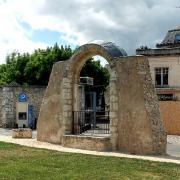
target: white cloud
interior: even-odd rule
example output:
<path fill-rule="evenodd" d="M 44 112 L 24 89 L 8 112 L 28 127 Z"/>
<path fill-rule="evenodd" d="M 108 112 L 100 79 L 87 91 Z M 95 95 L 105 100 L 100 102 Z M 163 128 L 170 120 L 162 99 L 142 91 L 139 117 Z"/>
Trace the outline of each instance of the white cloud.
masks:
<path fill-rule="evenodd" d="M 34 48 L 42 47 L 46 47 L 46 45 L 42 43 L 36 43 L 29 39 L 28 37 L 28 33 L 20 24 L 18 20 L 19 20 L 19 15 L 23 15 L 23 13 L 21 14 L 19 14 L 18 9 L 20 5 L 15 1 L 12 0 L 12 1 L 1 2 L 0 7 L 0 20 L 1 24 L 0 33 L 0 63 L 4 63 L 6 55 L 10 53 L 15 50 L 17 50 L 20 52 L 30 52 L 34 50 Z M 20 1 L 17 2 L 21 3 Z"/>
<path fill-rule="evenodd" d="M 179 5 L 179 0 L 171 0 L 173 1 L 165 0 L 140 0 L 136 1 L 132 0 L 97 0 L 99 1 L 91 0 L 68 0 L 64 1 L 58 0 L 50 1 L 46 0 L 44 4 L 40 10 L 40 15 L 55 18 L 57 23 L 55 28 L 58 30 L 58 25 L 60 26 L 59 31 L 62 31 L 66 33 L 67 40 L 72 40 L 68 37 L 75 34 L 78 38 L 76 43 L 82 44 L 96 39 L 100 39 L 117 42 L 121 47 L 125 48 L 130 54 L 134 53 L 136 48 L 143 44 L 145 45 L 152 46 L 164 37 L 167 30 L 176 26 L 179 24 L 180 13 L 180 9 L 175 8 Z"/>
<path fill-rule="evenodd" d="M 60 0 L 55 0 L 51 1 L 47 0 L 8 0 L 4 1 L 0 0 L 0 20 L 1 24 L 0 33 L 0 58 L 2 59 L 7 52 L 11 52 L 14 48 L 23 51 L 31 50 L 38 47 L 43 47 L 47 45 L 43 43 L 35 43 L 30 39 L 29 32 L 20 25 L 20 22 L 25 22 L 29 24 L 33 30 L 44 29 L 48 29 L 62 33 L 61 38 L 71 43 L 78 44 L 78 45 L 92 41 L 96 39 L 102 39 L 108 41 L 112 41 L 116 43 L 126 50 L 131 54 L 135 53 L 135 49 L 141 45 L 155 46 L 155 44 L 163 39 L 168 29 L 173 28 L 179 25 L 180 13 L 180 9 L 175 7 L 180 6 L 179 0 L 136 0 L 138 1 L 130 0 L 68 0 L 64 1 Z"/>

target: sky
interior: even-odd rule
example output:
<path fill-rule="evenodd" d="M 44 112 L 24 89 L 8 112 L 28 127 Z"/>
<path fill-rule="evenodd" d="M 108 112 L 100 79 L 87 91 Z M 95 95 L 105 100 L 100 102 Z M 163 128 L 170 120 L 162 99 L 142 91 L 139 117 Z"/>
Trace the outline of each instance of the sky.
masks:
<path fill-rule="evenodd" d="M 56 42 L 60 45 L 70 45 L 74 48 L 83 44 L 98 40 L 110 41 L 115 43 L 126 51 L 130 55 L 135 54 L 135 49 L 143 45 L 154 48 L 156 43 L 160 43 L 169 29 L 173 29 L 180 25 L 180 0 L 95 0 L 0 0 L 0 64 L 5 63 L 5 59 L 6 55 L 16 50 L 21 53 L 26 52 L 31 52 L 35 49 L 54 45 Z"/>

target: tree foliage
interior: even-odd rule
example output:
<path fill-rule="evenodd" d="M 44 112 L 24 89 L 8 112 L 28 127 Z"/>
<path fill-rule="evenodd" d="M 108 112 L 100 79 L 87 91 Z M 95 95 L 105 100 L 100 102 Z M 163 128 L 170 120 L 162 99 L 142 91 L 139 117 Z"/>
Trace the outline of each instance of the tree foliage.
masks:
<path fill-rule="evenodd" d="M 92 57 L 91 59 L 87 60 L 83 67 L 81 71 L 80 76 L 85 77 L 89 76 L 90 77 L 94 78 L 94 88 L 97 88 L 98 87 L 103 90 L 106 88 L 109 83 L 109 76 L 110 76 L 108 71 L 107 68 L 106 68 L 101 65 L 99 59 L 98 61 L 94 61 Z"/>
<path fill-rule="evenodd" d="M 22 84 L 35 85 L 47 85 L 52 67 L 55 62 L 69 59 L 72 54 L 72 50 L 69 46 L 67 47 L 62 47 L 64 46 L 59 47 L 56 43 L 53 47 L 49 47 L 45 49 L 39 49 L 35 50 L 32 54 L 27 53 L 21 54 L 17 52 L 14 52 L 7 56 L 6 60 L 6 64 L 0 65 L 0 83 L 1 85 L 6 84 L 8 84 L 12 82 L 15 82 L 22 85 Z"/>
<path fill-rule="evenodd" d="M 98 61 L 94 61 L 91 57 L 91 59 L 87 60 L 81 71 L 80 76 L 83 77 L 92 77 L 94 79 L 94 83 L 93 87 L 86 87 L 86 91 L 95 91 L 97 96 L 97 104 L 99 100 L 101 95 L 103 95 L 104 91 L 105 91 L 107 86 L 108 86 L 109 82 L 110 75 L 107 68 L 106 68 L 101 65 L 99 59 Z"/>

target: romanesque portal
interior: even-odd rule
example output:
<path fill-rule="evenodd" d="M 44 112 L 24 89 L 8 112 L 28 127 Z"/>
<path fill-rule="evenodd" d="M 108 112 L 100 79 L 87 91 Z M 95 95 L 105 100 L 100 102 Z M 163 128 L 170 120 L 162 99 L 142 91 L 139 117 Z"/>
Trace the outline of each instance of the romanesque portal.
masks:
<path fill-rule="evenodd" d="M 162 154 L 166 153 L 166 133 L 165 133 L 159 111 L 159 106 L 157 96 L 151 79 L 147 57 L 141 56 L 126 56 L 125 52 L 112 43 L 92 43 L 90 44 L 86 44 L 78 48 L 72 57 L 66 61 L 56 63 L 53 67 L 48 86 L 45 93 L 39 116 L 37 138 L 40 141 L 44 141 L 52 143 L 60 144 L 64 146 L 78 148 L 94 150 L 114 150 L 131 153 L 140 154 Z M 109 137 L 103 137 L 72 135 L 73 123 L 73 112 L 78 110 L 78 84 L 80 71 L 86 60 L 95 55 L 99 55 L 105 58 L 109 62 L 110 70 L 110 133 Z"/>

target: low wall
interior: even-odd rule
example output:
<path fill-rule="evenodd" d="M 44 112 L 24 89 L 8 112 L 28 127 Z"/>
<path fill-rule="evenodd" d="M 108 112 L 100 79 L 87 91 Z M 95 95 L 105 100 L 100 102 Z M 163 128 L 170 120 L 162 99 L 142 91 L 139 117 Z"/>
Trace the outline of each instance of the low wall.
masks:
<path fill-rule="evenodd" d="M 12 129 L 12 138 L 32 138 L 32 130 L 29 128 L 21 128 L 17 129 Z"/>
<path fill-rule="evenodd" d="M 165 129 L 166 129 L 167 133 L 167 134 L 172 135 L 180 135 L 180 101 L 160 101 L 160 110 L 161 116 L 163 120 Z"/>
<path fill-rule="evenodd" d="M 110 147 L 112 146 L 110 142 L 110 138 L 108 137 L 103 137 L 87 136 L 68 135 L 64 135 L 62 145 L 66 147 L 81 149 L 89 150 L 102 151 L 109 151 L 113 148 Z"/>

